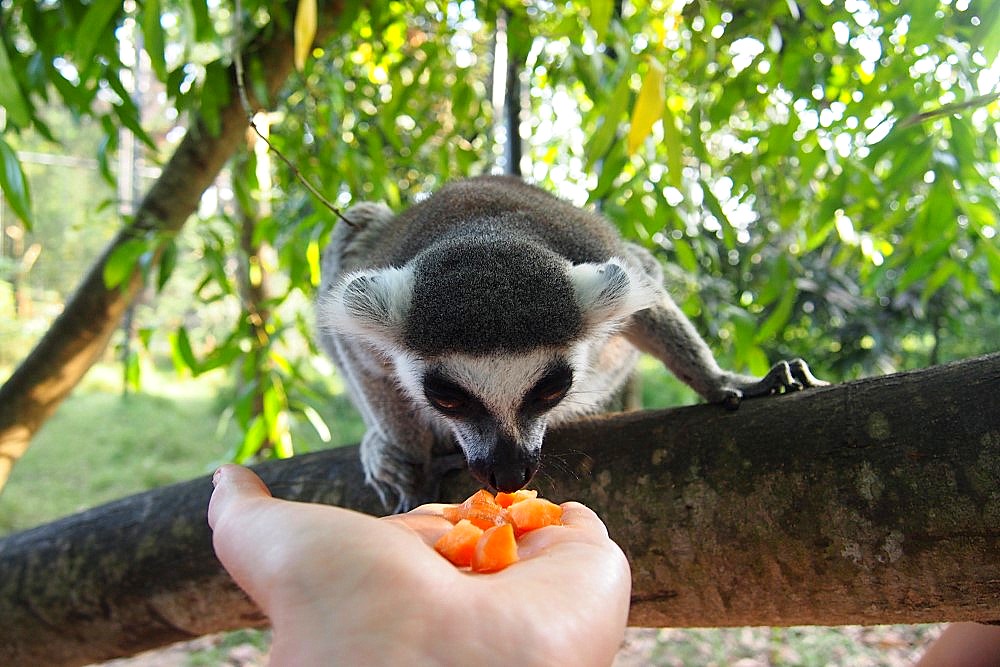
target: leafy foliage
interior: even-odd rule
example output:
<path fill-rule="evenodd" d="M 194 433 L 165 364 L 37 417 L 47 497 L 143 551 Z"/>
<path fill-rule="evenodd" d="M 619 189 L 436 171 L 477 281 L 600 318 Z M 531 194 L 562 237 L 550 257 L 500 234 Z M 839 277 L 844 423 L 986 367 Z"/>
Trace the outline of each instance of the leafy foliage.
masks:
<path fill-rule="evenodd" d="M 597 206 L 628 235 L 656 250 L 668 266 L 671 290 L 728 366 L 762 372 L 775 356 L 806 356 L 821 374 L 835 379 L 914 365 L 1000 348 L 1000 247 L 997 230 L 1000 13 L 997 3 L 880 0 L 728 2 L 602 1 L 572 5 L 393 0 L 349 13 L 331 39 L 308 48 L 315 26 L 314 2 L 297 5 L 247 0 L 239 17 L 243 33 L 281 30 L 296 35 L 297 70 L 275 115 L 258 119 L 273 146 L 338 207 L 368 198 L 401 208 L 446 180 L 495 169 L 511 136 L 496 105 L 505 91 L 502 53 L 517 65 L 525 105 L 517 131 L 526 147 L 519 169 L 529 178 L 582 205 Z M 308 302 L 319 281 L 319 254 L 337 218 L 303 188 L 287 165 L 261 151 L 233 166 L 233 195 L 196 224 L 189 239 L 138 238 L 108 264 L 108 284 L 124 278 L 152 245 L 167 249 L 146 276 L 161 289 L 186 256 L 198 259 L 191 315 L 168 333 L 175 365 L 195 373 L 232 366 L 237 381 L 227 409 L 244 435 L 233 456 L 241 460 L 261 450 L 289 454 L 291 423 L 303 417 L 325 435 L 321 408 L 329 389 L 314 378 L 330 372 L 311 343 Z M 0 93 L 10 131 L 52 134 L 38 110 L 56 99 L 77 116 L 100 118 L 108 134 L 100 159 L 110 180 L 118 127 L 130 128 L 151 150 L 166 151 L 170 142 L 145 130 L 129 93 L 130 59 L 120 47 L 120 36 L 141 34 L 150 68 L 175 114 L 198 110 L 210 129 L 218 127 L 218 110 L 232 92 L 227 78 L 234 6 L 194 0 L 145 0 L 126 11 L 119 2 L 70 0 L 42 3 L 13 0 L 3 6 Z M 29 220 L 28 192 L 2 143 L 4 191 L 16 214 Z M 253 92 L 261 71 L 248 56 L 247 87 Z"/>

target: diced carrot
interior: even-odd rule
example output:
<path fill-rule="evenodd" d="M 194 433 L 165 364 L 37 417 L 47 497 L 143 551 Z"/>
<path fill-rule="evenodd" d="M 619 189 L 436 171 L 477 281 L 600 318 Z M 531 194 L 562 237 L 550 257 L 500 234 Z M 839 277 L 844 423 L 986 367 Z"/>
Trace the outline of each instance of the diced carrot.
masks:
<path fill-rule="evenodd" d="M 518 560 L 517 547 L 513 527 L 506 523 L 486 530 L 477 542 L 471 563 L 472 570 L 476 572 L 495 572 L 503 569 Z"/>
<path fill-rule="evenodd" d="M 562 507 L 542 498 L 530 498 L 509 506 L 507 510 L 509 520 L 513 525 L 515 533 L 519 536 L 527 532 L 551 525 L 561 525 Z"/>
<path fill-rule="evenodd" d="M 484 530 L 494 526 L 500 525 L 506 522 L 506 514 L 504 508 L 497 504 L 493 496 L 488 491 L 481 489 L 474 494 L 461 504 L 453 507 L 445 507 L 442 511 L 444 518 L 455 524 L 465 518 Z"/>
<path fill-rule="evenodd" d="M 537 490 L 532 490 L 522 489 L 511 493 L 503 492 L 497 493 L 495 500 L 500 506 L 506 508 L 515 503 L 532 498 L 536 498 L 538 494 Z"/>
<path fill-rule="evenodd" d="M 452 563 L 457 566 L 464 567 L 471 565 L 472 559 L 475 552 L 477 543 L 484 533 L 483 529 L 475 525 L 470 520 L 461 520 L 435 542 L 434 548 Z"/>

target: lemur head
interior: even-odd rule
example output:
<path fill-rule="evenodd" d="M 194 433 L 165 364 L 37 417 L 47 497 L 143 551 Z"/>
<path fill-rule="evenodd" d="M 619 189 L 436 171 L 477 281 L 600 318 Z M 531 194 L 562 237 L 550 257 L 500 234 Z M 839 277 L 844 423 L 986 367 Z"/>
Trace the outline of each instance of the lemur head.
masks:
<path fill-rule="evenodd" d="M 499 490 L 512 491 L 524 486 L 537 471 L 542 440 L 550 414 L 557 410 L 575 412 L 573 403 L 586 403 L 587 397 L 574 394 L 574 379 L 585 373 L 590 346 L 603 342 L 630 315 L 655 303 L 660 289 L 621 259 L 575 265 L 538 243 L 491 234 L 478 234 L 441 239 L 402 266 L 359 271 L 347 276 L 319 301 L 320 324 L 344 335 L 357 337 L 381 351 L 394 365 L 400 386 L 418 407 L 447 424 L 465 454 L 471 472 L 478 480 Z"/>

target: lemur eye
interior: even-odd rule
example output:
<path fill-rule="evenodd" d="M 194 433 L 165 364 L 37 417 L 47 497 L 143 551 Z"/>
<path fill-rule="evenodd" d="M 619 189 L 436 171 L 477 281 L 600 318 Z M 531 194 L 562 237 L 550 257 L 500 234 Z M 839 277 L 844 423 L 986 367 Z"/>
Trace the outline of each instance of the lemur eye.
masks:
<path fill-rule="evenodd" d="M 464 401 L 458 398 L 448 398 L 433 396 L 428 396 L 428 398 L 435 407 L 446 412 L 452 412 L 460 410 L 465 405 Z"/>
<path fill-rule="evenodd" d="M 458 385 L 437 375 L 431 374 L 424 378 L 423 388 L 425 396 L 432 406 L 444 414 L 457 417 L 466 415 L 474 411 L 479 404 L 475 398 Z"/>
<path fill-rule="evenodd" d="M 547 409 L 553 407 L 565 397 L 571 387 L 573 378 L 572 370 L 568 365 L 560 363 L 551 368 L 536 384 L 528 393 L 525 399 L 528 408 Z"/>

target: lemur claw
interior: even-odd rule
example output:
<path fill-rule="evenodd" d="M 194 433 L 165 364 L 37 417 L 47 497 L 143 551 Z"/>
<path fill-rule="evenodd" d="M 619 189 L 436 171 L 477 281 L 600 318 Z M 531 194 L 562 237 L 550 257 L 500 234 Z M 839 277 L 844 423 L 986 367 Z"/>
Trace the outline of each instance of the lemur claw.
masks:
<path fill-rule="evenodd" d="M 798 358 L 790 361 L 783 360 L 776 363 L 762 378 L 739 384 L 736 388 L 730 388 L 720 401 L 727 409 L 734 410 L 738 408 L 743 398 L 751 398 L 803 390 L 807 388 L 826 386 L 830 384 L 815 377 L 804 360 Z"/>
<path fill-rule="evenodd" d="M 428 464 L 412 460 L 403 450 L 388 443 L 377 432 L 369 431 L 362 441 L 360 450 L 362 465 L 365 472 L 366 481 L 375 491 L 383 507 L 395 513 L 405 512 L 427 501 L 426 482 L 430 477 Z"/>
<path fill-rule="evenodd" d="M 744 388 L 744 397 L 753 397 L 801 390 L 808 387 L 823 386 L 829 384 L 814 377 L 811 373 L 805 361 L 801 359 L 795 359 L 789 362 L 784 360 L 777 362 L 761 380 L 750 387 Z"/>
<path fill-rule="evenodd" d="M 818 379 L 812 373 L 807 363 L 802 358 L 796 358 L 788 363 L 791 373 L 801 384 L 802 388 L 829 386 L 829 382 Z"/>

